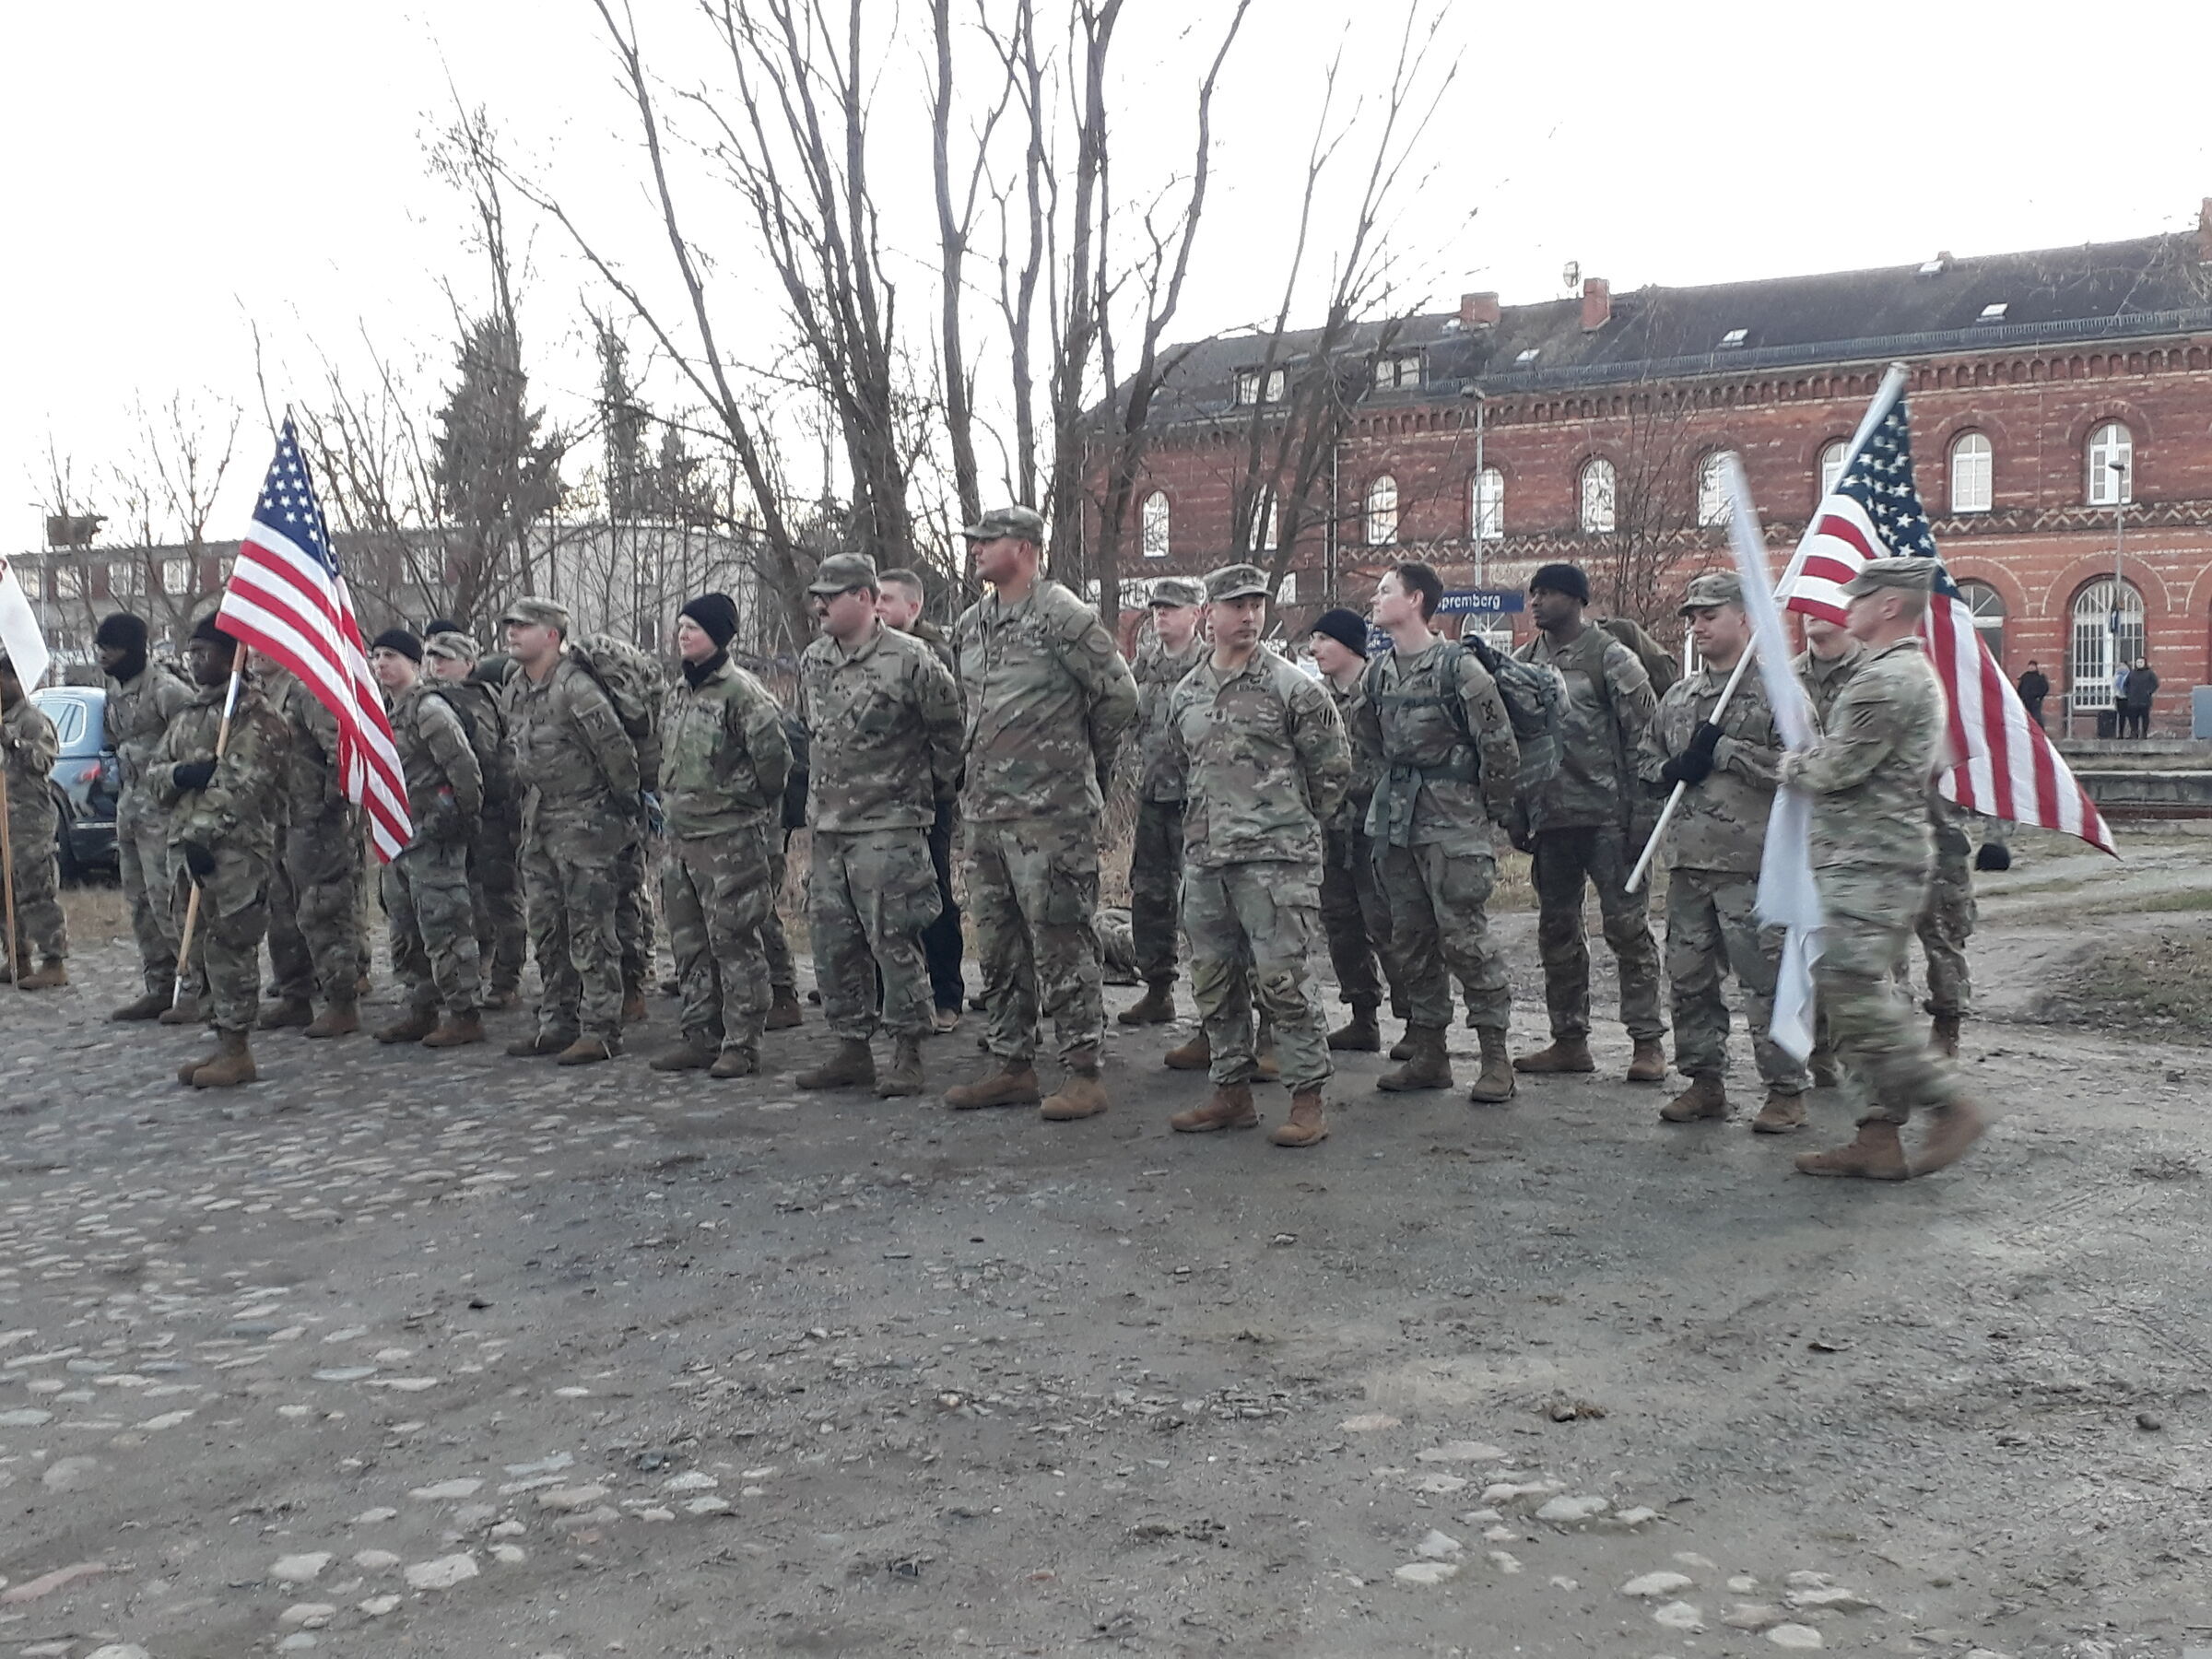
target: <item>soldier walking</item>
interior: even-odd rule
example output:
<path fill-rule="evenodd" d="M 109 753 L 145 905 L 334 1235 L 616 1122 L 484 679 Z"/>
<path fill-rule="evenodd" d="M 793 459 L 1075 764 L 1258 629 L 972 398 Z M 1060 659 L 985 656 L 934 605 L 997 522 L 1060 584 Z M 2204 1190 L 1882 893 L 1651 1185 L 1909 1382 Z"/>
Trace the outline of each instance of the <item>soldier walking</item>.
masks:
<path fill-rule="evenodd" d="M 1842 590 L 1849 599 L 1847 629 L 1865 648 L 1865 659 L 1834 701 L 1822 738 L 1781 760 L 1779 780 L 1812 794 L 1811 858 L 1823 912 L 1823 944 L 1815 976 L 1838 1055 L 1871 1095 L 1855 1140 L 1846 1147 L 1799 1156 L 1795 1167 L 1807 1174 L 1894 1180 L 1944 1167 L 1962 1155 L 1983 1130 L 1982 1114 L 1962 1090 L 1947 1060 L 1929 1053 L 1892 986 L 1927 888 L 1933 853 L 1925 794 L 1944 742 L 1945 700 L 1917 637 L 1936 561 L 1909 557 L 1871 559 Z M 1916 1107 L 1936 1118 L 1916 1156 L 1908 1159 L 1899 1132 Z"/>
<path fill-rule="evenodd" d="M 1138 766 L 1138 808 L 1129 869 L 1132 940 L 1147 994 L 1118 1015 L 1119 1023 L 1131 1026 L 1171 1022 L 1184 858 L 1185 780 L 1181 748 L 1172 738 L 1169 705 L 1176 687 L 1204 657 L 1206 648 L 1197 634 L 1204 592 L 1195 581 L 1164 576 L 1153 582 L 1147 604 L 1154 630 L 1140 645 L 1132 674 L 1139 692 L 1135 729 Z"/>
<path fill-rule="evenodd" d="M 960 710 L 954 679 L 924 643 L 884 624 L 876 613 L 879 584 L 873 559 L 841 554 L 823 559 L 809 588 L 823 631 L 800 658 L 799 717 L 809 737 L 811 856 L 808 892 L 817 977 L 836 1050 L 829 1059 L 795 1080 L 805 1089 L 873 1086 L 879 1098 L 912 1096 L 923 1090 L 921 1043 L 934 1030 L 934 1012 L 919 935 L 937 912 L 937 888 L 926 841 L 936 801 L 955 792 L 959 767 Z M 869 1042 L 879 1023 L 896 1040 L 894 1063 L 879 1080 Z"/>
<path fill-rule="evenodd" d="M 1211 1099 L 1170 1119 L 1172 1129 L 1187 1133 L 1256 1126 L 1253 1003 L 1273 1024 L 1282 1081 L 1292 1092 L 1290 1117 L 1269 1136 L 1276 1146 L 1302 1148 L 1328 1136 L 1322 1090 L 1333 1071 L 1325 1020 L 1306 987 L 1306 961 L 1318 913 L 1324 820 L 1333 815 L 1350 779 L 1350 760 L 1335 709 L 1324 688 L 1260 642 L 1270 590 L 1265 573 L 1248 563 L 1211 572 L 1206 584 L 1212 648 L 1171 695 L 1166 728 L 1171 765 L 1189 781 L 1184 814 L 1182 921 L 1192 949 L 1192 987 L 1210 1051 Z"/>
<path fill-rule="evenodd" d="M 1320 892 L 1320 912 L 1340 998 L 1352 1011 L 1347 1024 L 1328 1033 L 1329 1048 L 1347 1052 L 1379 1052 L 1382 1046 L 1378 1013 L 1386 982 L 1394 1011 L 1403 1020 L 1406 1013 L 1402 978 L 1390 939 L 1389 911 L 1365 818 L 1382 771 L 1382 729 L 1375 707 L 1366 692 L 1368 623 L 1349 609 L 1331 609 L 1315 621 L 1310 639 L 1315 661 L 1345 731 L 1352 770 L 1346 795 L 1324 825 L 1324 853 Z"/>
<path fill-rule="evenodd" d="M 994 590 L 963 614 L 952 631 L 966 712 L 964 813 L 969 824 L 969 891 L 989 1005 L 987 1042 L 997 1070 L 976 1082 L 947 1090 L 947 1103 L 960 1109 L 1038 1102 L 1034 1057 L 1039 1013 L 1052 1018 L 1067 1080 L 1041 1104 L 1041 1116 L 1059 1122 L 1094 1115 L 1109 1104 L 1099 1072 L 1104 1027 L 1100 956 L 1092 924 L 1098 895 L 1100 816 L 1119 745 L 1136 711 L 1135 685 L 1107 629 L 1071 592 L 1038 573 L 1044 522 L 1031 508 L 996 508 L 963 532 L 979 574 Z"/>
<path fill-rule="evenodd" d="M 964 942 L 960 913 L 951 881 L 952 845 L 958 817 L 958 793 L 937 800 L 927 840 L 937 882 L 940 912 L 921 935 L 934 1002 L 934 1030 L 938 1035 L 949 1034 L 960 1025 L 965 991 L 962 971 Z M 924 642 L 957 682 L 957 664 L 944 632 L 921 617 L 926 594 L 919 572 L 895 568 L 879 574 L 878 615 L 887 624 Z"/>
<path fill-rule="evenodd" d="M 1659 1112 L 1663 1121 L 1680 1124 L 1729 1116 L 1724 1083 L 1730 1016 L 1721 982 L 1732 971 L 1746 994 L 1754 1056 L 1768 1095 L 1751 1126 L 1758 1133 L 1787 1133 L 1805 1123 L 1804 1093 L 1811 1083 L 1805 1065 L 1776 1046 L 1769 1033 L 1783 940 L 1782 929 L 1760 927 L 1755 913 L 1759 867 L 1783 746 L 1771 709 L 1757 675 L 1747 675 L 1716 724 L 1713 715 L 1728 679 L 1752 641 L 1738 577 L 1725 571 L 1699 574 L 1688 584 L 1681 610 L 1702 662 L 1701 671 L 1673 685 L 1663 697 L 1640 745 L 1639 774 L 1648 785 L 1687 786 L 1663 850 L 1669 872 L 1665 959 L 1671 990 L 1677 1067 L 1690 1082 Z"/>
<path fill-rule="evenodd" d="M 0 954 L 0 982 L 13 979 L 20 967 L 19 989 L 32 991 L 67 986 L 67 936 L 58 896 L 57 815 L 50 775 L 59 754 L 59 739 L 53 721 L 29 698 L 9 658 L 0 651 L 0 784 L 6 792 L 15 909 L 12 951 Z"/>
<path fill-rule="evenodd" d="M 1538 936 L 1552 1041 L 1545 1049 L 1515 1058 L 1516 1070 L 1533 1074 L 1587 1073 L 1595 1068 L 1588 1048 L 1590 959 L 1583 921 L 1585 888 L 1597 891 L 1605 937 L 1618 962 L 1622 1018 L 1634 1043 L 1628 1081 L 1661 1081 L 1666 1074 L 1659 1002 L 1659 959 L 1642 892 L 1629 893 L 1625 883 L 1641 846 L 1643 793 L 1634 775 L 1637 753 L 1657 700 L 1637 653 L 1583 618 L 1591 596 L 1584 572 L 1571 563 L 1540 566 L 1530 582 L 1530 612 L 1541 632 L 1515 653 L 1520 659 L 1555 668 L 1566 683 L 1561 762 L 1559 771 L 1524 803 L 1539 908 Z"/>
<path fill-rule="evenodd" d="M 769 858 L 770 837 L 781 837 L 780 811 L 790 757 L 781 710 L 764 685 L 729 659 L 727 646 L 737 631 L 737 608 L 725 594 L 711 593 L 689 601 L 678 614 L 675 635 L 682 677 L 667 693 L 662 722 L 662 795 L 668 850 L 663 871 L 664 909 L 676 959 L 682 1006 L 680 1043 L 650 1063 L 656 1072 L 705 1070 L 715 1078 L 755 1076 L 769 996 L 761 930 L 775 899 Z"/>
<path fill-rule="evenodd" d="M 263 1029 L 302 1027 L 304 1036 L 321 1039 L 347 1035 L 360 1030 L 358 1006 L 363 964 L 360 895 L 365 875 L 363 842 L 339 770 L 336 717 L 289 672 L 275 671 L 267 680 L 267 700 L 290 729 L 285 776 L 285 821 L 268 898 L 268 945 L 277 994 L 259 1018 Z"/>
<path fill-rule="evenodd" d="M 525 789 L 522 859 L 532 945 L 542 984 L 535 1033 L 509 1044 L 509 1056 L 554 1055 L 567 1066 L 607 1061 L 620 1052 L 624 993 L 621 942 L 617 932 L 618 870 L 638 836 L 639 763 L 636 748 L 606 690 L 564 648 L 571 622 L 567 609 L 551 599 L 526 595 L 510 605 L 500 619 L 520 672 L 511 688 L 510 719 L 519 786 Z"/>
<path fill-rule="evenodd" d="M 124 611 L 103 617 L 95 633 L 95 648 L 109 683 L 103 712 L 104 738 L 116 754 L 120 779 L 115 816 L 119 878 L 139 956 L 143 994 L 111 1012 L 111 1020 L 132 1021 L 155 1018 L 170 1008 L 176 984 L 177 940 L 171 913 L 167 822 L 148 783 L 146 769 L 172 715 L 192 699 L 192 688 L 182 677 L 149 659 L 149 630 L 144 619 Z"/>
<path fill-rule="evenodd" d="M 480 659 L 475 639 L 456 628 L 435 629 L 424 641 L 424 667 L 464 725 L 483 778 L 483 808 L 468 833 L 467 867 L 481 981 L 477 1002 L 481 1009 L 509 1008 L 516 1004 L 528 942 L 519 867 L 520 792 L 516 785 L 504 701 L 506 677 L 513 671 L 510 658 Z"/>

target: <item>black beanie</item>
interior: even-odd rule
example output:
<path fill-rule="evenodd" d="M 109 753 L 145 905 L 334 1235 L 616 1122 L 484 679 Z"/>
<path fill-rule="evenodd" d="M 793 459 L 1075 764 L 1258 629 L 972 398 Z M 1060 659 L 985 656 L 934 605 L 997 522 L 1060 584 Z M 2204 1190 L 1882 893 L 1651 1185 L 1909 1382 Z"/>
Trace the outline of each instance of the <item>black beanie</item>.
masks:
<path fill-rule="evenodd" d="M 738 615 L 734 600 L 725 594 L 715 592 L 700 595 L 688 602 L 679 612 L 680 617 L 688 618 L 713 641 L 718 649 L 726 648 L 738 629 Z"/>
<path fill-rule="evenodd" d="M 400 626 L 382 630 L 371 643 L 371 650 L 387 649 L 407 657 L 419 665 L 423 660 L 424 652 L 421 639 L 410 630 Z"/>
<path fill-rule="evenodd" d="M 144 652 L 149 641 L 148 626 L 144 619 L 126 612 L 115 612 L 102 618 L 95 631 L 94 641 L 98 647 Z"/>
<path fill-rule="evenodd" d="M 1328 637 L 1364 659 L 1368 653 L 1369 627 L 1365 618 L 1350 609 L 1339 607 L 1325 611 L 1313 624 L 1311 631 Z"/>
<path fill-rule="evenodd" d="M 1529 592 L 1545 589 L 1573 598 L 1583 605 L 1590 603 L 1591 596 L 1586 576 L 1583 570 L 1574 564 L 1562 562 L 1547 564 L 1538 568 L 1530 580 Z"/>
<path fill-rule="evenodd" d="M 428 621 L 421 631 L 424 638 L 442 632 L 467 633 L 457 621 L 443 618 L 436 618 Z"/>
<path fill-rule="evenodd" d="M 218 645 L 234 647 L 240 642 L 221 626 L 218 610 L 210 609 L 193 629 L 191 638 L 195 641 L 206 641 Z"/>

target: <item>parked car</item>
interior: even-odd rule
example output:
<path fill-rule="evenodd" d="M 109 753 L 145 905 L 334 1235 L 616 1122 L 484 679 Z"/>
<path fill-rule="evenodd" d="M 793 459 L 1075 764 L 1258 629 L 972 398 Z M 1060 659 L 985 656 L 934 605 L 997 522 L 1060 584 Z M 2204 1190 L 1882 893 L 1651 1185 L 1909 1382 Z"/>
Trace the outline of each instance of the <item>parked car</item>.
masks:
<path fill-rule="evenodd" d="M 63 879 L 77 879 L 91 872 L 116 869 L 115 818 L 121 771 L 116 753 L 106 743 L 104 725 L 105 689 L 91 687 L 60 686 L 36 688 L 30 698 L 55 725 L 60 752 L 49 776 L 57 806 L 57 853 Z"/>

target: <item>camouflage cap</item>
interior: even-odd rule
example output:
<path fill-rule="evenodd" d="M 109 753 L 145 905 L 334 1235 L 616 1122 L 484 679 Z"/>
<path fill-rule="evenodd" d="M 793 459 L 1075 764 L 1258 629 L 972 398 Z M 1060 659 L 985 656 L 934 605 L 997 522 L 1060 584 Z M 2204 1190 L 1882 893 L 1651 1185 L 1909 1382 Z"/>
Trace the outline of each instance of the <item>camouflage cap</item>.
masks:
<path fill-rule="evenodd" d="M 1693 610 L 1719 606 L 1742 604 L 1742 590 L 1740 578 L 1735 572 L 1728 571 L 1708 571 L 1694 576 L 1688 585 L 1677 614 L 1686 616 Z"/>
<path fill-rule="evenodd" d="M 808 588 L 808 593 L 824 596 L 833 596 L 861 586 L 875 588 L 878 585 L 878 572 L 873 557 L 862 554 L 833 554 L 822 559 Z"/>
<path fill-rule="evenodd" d="M 423 649 L 426 656 L 469 663 L 479 661 L 480 652 L 477 642 L 470 635 L 455 630 L 441 630 L 433 633 L 425 641 Z"/>
<path fill-rule="evenodd" d="M 1855 576 L 1842 585 L 1841 591 L 1848 597 L 1859 597 L 1889 589 L 1926 594 L 1931 591 L 1937 560 L 1925 557 L 1910 556 L 1876 559 L 1867 562 Z"/>
<path fill-rule="evenodd" d="M 1268 596 L 1272 587 L 1265 572 L 1250 563 L 1239 563 L 1223 567 L 1209 573 L 1206 579 L 1206 593 L 1208 602 L 1220 602 L 1251 595 Z"/>
<path fill-rule="evenodd" d="M 1033 509 L 1017 503 L 987 510 L 975 524 L 964 527 L 960 533 L 964 539 L 971 542 L 991 540 L 1011 535 L 1042 547 L 1046 534 L 1045 520 Z"/>
<path fill-rule="evenodd" d="M 1200 582 L 1193 579 L 1179 577 L 1160 577 L 1151 583 L 1147 604 L 1153 607 L 1179 607 L 1197 605 L 1205 602 L 1206 594 Z"/>
<path fill-rule="evenodd" d="M 571 630 L 571 617 L 568 608 L 552 599 L 533 595 L 524 595 L 512 600 L 500 615 L 500 625 L 545 626 L 559 629 L 565 635 Z"/>

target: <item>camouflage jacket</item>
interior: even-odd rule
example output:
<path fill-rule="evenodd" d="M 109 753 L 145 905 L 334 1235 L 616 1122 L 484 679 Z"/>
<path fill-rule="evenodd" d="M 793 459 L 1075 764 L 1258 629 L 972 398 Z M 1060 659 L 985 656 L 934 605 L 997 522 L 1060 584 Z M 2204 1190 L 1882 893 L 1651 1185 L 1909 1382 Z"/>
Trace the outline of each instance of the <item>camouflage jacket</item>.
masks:
<path fill-rule="evenodd" d="M 800 662 L 798 717 L 809 735 L 808 824 L 817 831 L 847 832 L 931 825 L 936 800 L 951 796 L 959 776 L 962 713 L 955 683 L 925 642 L 880 624 L 850 653 L 825 634 L 808 646 Z"/>
<path fill-rule="evenodd" d="M 1763 686 L 1756 673 L 1746 673 L 1719 724 L 1723 734 L 1714 749 L 1714 771 L 1702 782 L 1685 790 L 1661 853 L 1666 867 L 1754 875 L 1760 867 L 1766 828 L 1774 795 L 1782 740 Z M 1729 677 L 1708 667 L 1674 684 L 1661 699 L 1640 745 L 1637 772 L 1646 786 L 1662 789 L 1661 769 L 1667 760 L 1682 754 L 1698 726 L 1710 718 Z"/>
<path fill-rule="evenodd" d="M 1352 768 L 1346 795 L 1328 824 L 1329 829 L 1348 832 L 1362 832 L 1371 801 L 1384 771 L 1382 727 L 1376 708 L 1365 692 L 1364 673 L 1348 692 L 1324 677 L 1324 682 L 1344 727 Z"/>
<path fill-rule="evenodd" d="M 111 680 L 104 705 L 103 723 L 105 740 L 117 753 L 123 800 L 135 802 L 147 799 L 146 769 L 174 713 L 193 699 L 193 688 L 187 680 L 160 663 L 150 663 L 128 682 Z"/>
<path fill-rule="evenodd" d="M 482 813 L 484 801 L 483 772 L 465 725 L 441 687 L 425 679 L 391 700 L 390 722 L 406 790 L 415 846 L 464 840 Z"/>
<path fill-rule="evenodd" d="M 791 759 L 781 707 L 755 676 L 725 660 L 695 687 L 680 677 L 666 694 L 662 716 L 663 747 L 661 791 L 668 834 L 686 840 L 767 827 L 780 811 Z"/>
<path fill-rule="evenodd" d="M 1474 653 L 1440 640 L 1408 662 L 1392 651 L 1369 670 L 1385 770 L 1371 804 L 1366 830 L 1378 842 L 1402 846 L 1436 844 L 1453 856 L 1494 853 L 1493 822 L 1504 822 L 1512 808 L 1520 762 L 1519 748 L 1497 683 Z M 1453 654 L 1458 661 L 1455 687 L 1441 684 L 1441 665 Z M 1452 709 L 1454 702 L 1465 712 L 1466 736 Z"/>
<path fill-rule="evenodd" d="M 1558 647 L 1541 631 L 1514 653 L 1518 659 L 1555 667 L 1564 678 L 1567 695 L 1561 712 L 1562 756 L 1559 770 L 1527 802 L 1530 831 L 1603 826 L 1628 828 L 1645 796 L 1634 775 L 1640 746 L 1657 703 L 1648 675 L 1637 654 L 1594 623 L 1571 642 Z"/>
<path fill-rule="evenodd" d="M 211 849 L 229 845 L 265 862 L 273 856 L 277 828 L 283 818 L 293 728 L 250 678 L 241 684 L 222 754 L 206 789 L 180 791 L 171 773 L 175 764 L 215 759 L 228 683 L 201 688 L 171 720 L 149 765 L 149 784 L 159 804 L 170 811 L 169 843 L 173 847 L 191 841 Z"/>
<path fill-rule="evenodd" d="M 1170 700 L 1179 683 L 1207 655 L 1207 646 L 1195 635 L 1182 653 L 1169 653 L 1156 636 L 1148 636 L 1140 646 L 1132 672 L 1138 696 L 1135 728 L 1139 771 L 1139 799 L 1156 802 L 1180 802 L 1186 797 L 1186 782 L 1181 748 L 1171 740 Z"/>
<path fill-rule="evenodd" d="M 918 618 L 904 632 L 926 644 L 931 652 L 957 682 L 958 665 L 952 647 L 944 631 L 925 619 Z"/>
<path fill-rule="evenodd" d="M 1805 789 L 1815 796 L 1810 838 L 1814 868 L 1925 883 L 1932 857 L 1933 842 L 1927 792 L 1941 753 L 1946 710 L 1942 694 L 1919 641 L 1909 638 L 1865 653 L 1831 707 L 1822 735 L 1810 747 L 1785 754 L 1778 769 L 1781 782 Z"/>
<path fill-rule="evenodd" d="M 265 682 L 267 700 L 291 730 L 283 788 L 290 822 L 304 825 L 323 817 L 349 811 L 338 766 L 338 726 L 335 716 L 290 672 L 271 671 Z"/>
<path fill-rule="evenodd" d="M 542 814 L 574 817 L 598 812 L 630 820 L 636 818 L 641 783 L 637 750 L 608 697 L 588 671 L 563 657 L 541 683 L 519 672 L 506 688 L 510 740 L 515 758 L 515 784 L 525 793 L 524 823 L 535 823 Z"/>
<path fill-rule="evenodd" d="M 485 818 L 512 817 L 518 794 L 513 775 L 514 759 L 509 735 L 504 688 L 472 677 L 456 682 L 425 678 L 425 687 L 445 699 L 464 726 L 482 775 Z"/>
<path fill-rule="evenodd" d="M 1864 661 L 1864 652 L 1854 641 L 1850 650 L 1838 658 L 1824 660 L 1816 656 L 1808 650 L 1798 653 L 1792 665 L 1811 702 L 1816 724 L 1825 730 L 1830 712 L 1842 688 Z"/>
<path fill-rule="evenodd" d="M 1340 803 L 1350 775 L 1350 759 L 1335 706 L 1324 688 L 1263 645 L 1241 668 L 1223 672 L 1203 658 L 1175 688 L 1169 700 L 1168 740 L 1178 771 L 1187 771 L 1189 788 L 1183 821 L 1185 861 L 1200 868 L 1264 861 L 1295 862 L 1317 872 L 1323 850 L 1322 827 Z"/>
<path fill-rule="evenodd" d="M 1095 823 L 1121 742 L 1136 712 L 1137 693 L 1129 669 L 1100 618 L 1062 585 L 1041 577 L 1022 601 L 1008 605 L 994 593 L 969 608 L 956 623 L 952 636 L 966 711 L 964 813 L 971 819 L 987 821 L 1058 815 Z"/>
<path fill-rule="evenodd" d="M 58 734 L 53 721 L 26 695 L 21 695 L 0 717 L 0 769 L 4 769 L 11 836 L 26 838 L 21 843 L 27 848 L 53 838 L 56 815 L 50 775 L 59 754 Z"/>

